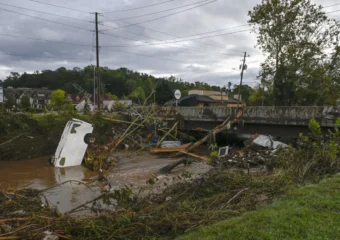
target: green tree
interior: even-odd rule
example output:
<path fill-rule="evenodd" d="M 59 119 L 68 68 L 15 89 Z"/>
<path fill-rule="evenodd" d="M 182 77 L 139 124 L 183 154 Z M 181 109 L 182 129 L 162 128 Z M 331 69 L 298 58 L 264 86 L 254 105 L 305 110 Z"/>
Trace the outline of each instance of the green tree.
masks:
<path fill-rule="evenodd" d="M 260 76 L 262 83 L 272 85 L 267 88 L 273 93 L 273 104 L 278 105 L 309 104 L 315 104 L 315 99 L 323 99 L 318 96 L 319 90 L 323 88 L 328 89 L 331 85 L 332 80 L 329 80 L 327 74 L 327 61 L 331 56 L 328 50 L 333 48 L 339 44 L 339 26 L 338 22 L 327 17 L 321 6 L 313 5 L 310 0 L 262 0 L 262 3 L 254 7 L 252 11 L 249 11 L 250 20 L 248 21 L 254 28 L 254 32 L 258 33 L 257 43 L 259 47 L 268 57 L 261 66 Z"/>
<path fill-rule="evenodd" d="M 109 92 L 109 93 L 106 94 L 113 100 L 118 100 L 119 98 L 115 95 L 114 95 Z"/>
<path fill-rule="evenodd" d="M 64 91 L 60 89 L 53 91 L 51 95 L 51 106 L 58 108 L 61 108 L 65 103 L 65 97 L 66 95 Z"/>
<path fill-rule="evenodd" d="M 22 108 L 27 110 L 28 109 L 31 107 L 30 98 L 28 95 L 24 95 L 23 97 L 22 95 L 21 102 L 20 101 Z"/>
<path fill-rule="evenodd" d="M 272 100 L 272 96 L 271 92 L 262 85 L 257 85 L 249 98 L 249 105 L 256 106 L 265 106 L 269 105 L 273 102 Z"/>
<path fill-rule="evenodd" d="M 242 97 L 242 101 L 248 104 L 249 103 L 249 99 L 252 94 L 253 94 L 255 90 L 254 89 L 247 85 L 242 85 L 240 91 L 240 93 Z M 235 87 L 232 93 L 234 95 L 239 93 L 239 87 L 240 89 L 239 85 L 234 85 Z"/>
<path fill-rule="evenodd" d="M 145 100 L 146 99 L 144 90 L 140 87 L 137 87 L 129 96 L 130 98 L 136 102 L 140 103 L 138 104 L 143 104 Z"/>
<path fill-rule="evenodd" d="M 11 108 L 16 107 L 16 103 L 14 97 L 10 96 L 5 103 L 5 108 L 8 109 L 13 109 Z"/>

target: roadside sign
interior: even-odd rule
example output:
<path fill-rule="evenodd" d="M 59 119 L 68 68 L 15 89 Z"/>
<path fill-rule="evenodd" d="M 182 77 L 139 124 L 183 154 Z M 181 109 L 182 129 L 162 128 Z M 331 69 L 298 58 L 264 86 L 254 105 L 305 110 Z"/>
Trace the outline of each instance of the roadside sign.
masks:
<path fill-rule="evenodd" d="M 180 99 L 181 98 L 181 94 L 180 90 L 177 90 L 174 92 L 174 96 L 176 100 Z"/>

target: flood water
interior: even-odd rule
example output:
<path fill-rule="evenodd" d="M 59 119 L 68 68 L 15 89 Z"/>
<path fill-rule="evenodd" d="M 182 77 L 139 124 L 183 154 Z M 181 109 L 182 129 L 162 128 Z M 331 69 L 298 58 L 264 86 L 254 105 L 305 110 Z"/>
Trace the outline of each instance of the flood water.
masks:
<path fill-rule="evenodd" d="M 48 163 L 48 156 L 34 159 L 18 161 L 0 161 L 0 190 L 29 188 L 42 189 L 53 187 L 59 184 L 70 180 L 74 180 L 87 182 L 91 179 L 96 179 L 97 173 L 89 170 L 82 166 L 66 168 L 55 168 Z M 174 161 L 173 159 L 151 155 L 148 153 L 142 153 L 136 156 L 126 157 L 122 157 L 118 164 L 111 169 L 107 174 L 110 183 L 114 189 L 132 185 L 135 190 L 147 186 L 147 180 L 154 176 L 158 176 L 158 170 L 168 164 Z M 100 195 L 102 184 L 96 181 L 88 184 L 92 188 L 90 189 L 83 185 L 75 182 L 71 183 L 67 183 L 47 191 L 45 194 L 49 202 L 57 207 L 60 212 L 66 212 Z M 211 169 L 206 163 L 196 162 L 186 167 L 182 166 L 177 167 L 169 176 L 178 176 L 186 171 L 195 174 L 203 173 Z"/>

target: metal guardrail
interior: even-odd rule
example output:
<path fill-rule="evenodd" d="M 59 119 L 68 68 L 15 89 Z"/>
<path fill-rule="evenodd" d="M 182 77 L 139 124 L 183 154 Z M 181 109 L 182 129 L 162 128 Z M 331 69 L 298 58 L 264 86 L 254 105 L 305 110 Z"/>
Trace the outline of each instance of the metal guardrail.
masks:
<path fill-rule="evenodd" d="M 335 119 L 340 116 L 340 107 L 316 107 L 310 106 L 302 107 L 262 107 L 252 106 L 243 108 L 243 114 L 241 118 L 247 121 L 255 123 L 258 122 L 264 123 L 281 124 L 305 125 L 310 119 L 315 118 L 327 125 L 334 123 Z M 229 116 L 237 114 L 237 108 L 233 108 L 221 106 L 217 107 L 205 107 L 201 108 L 197 107 L 161 107 L 157 108 L 160 117 L 167 117 L 167 118 L 179 116 L 188 121 L 193 121 L 197 120 L 204 121 L 216 121 L 224 119 Z M 150 109 L 150 107 L 133 107 L 138 111 Z"/>

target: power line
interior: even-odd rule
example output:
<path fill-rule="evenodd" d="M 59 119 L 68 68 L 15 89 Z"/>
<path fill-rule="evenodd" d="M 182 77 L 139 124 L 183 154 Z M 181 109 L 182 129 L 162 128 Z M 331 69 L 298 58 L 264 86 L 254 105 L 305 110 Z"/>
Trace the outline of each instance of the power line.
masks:
<path fill-rule="evenodd" d="M 115 49 L 115 53 L 116 52 L 122 53 L 135 55 L 140 56 L 151 58 L 166 60 L 171 61 L 177 62 L 186 63 L 185 61 L 178 60 L 166 58 L 158 57 L 147 55 L 135 53 L 120 51 L 116 51 Z"/>
<path fill-rule="evenodd" d="M 148 16 L 161 13 L 170 11 L 186 7 L 198 4 L 199 3 L 210 1 L 211 0 L 202 0 L 204 1 L 200 1 L 195 3 L 189 4 L 182 6 L 168 9 L 164 10 L 151 13 L 141 15 L 130 17 L 123 18 L 119 19 L 113 19 L 117 21 L 122 20 L 132 19 L 141 17 Z"/>
<path fill-rule="evenodd" d="M 136 42 L 137 40 L 130 38 L 117 35 L 103 33 L 99 32 L 100 34 L 109 36 L 117 38 L 120 38 L 133 41 Z"/>
<path fill-rule="evenodd" d="M 325 13 L 325 14 L 336 13 L 334 12 L 339 12 L 340 10 L 334 10 L 336 11 L 326 12 Z"/>
<path fill-rule="evenodd" d="M 61 59 L 65 60 L 63 59 L 72 60 L 88 60 L 88 58 L 69 58 L 57 57 L 45 56 L 41 56 L 27 55 L 12 53 L 5 53 L 1 52 L 0 54 L 8 56 L 22 57 L 35 58 L 39 58 L 56 59 Z"/>
<path fill-rule="evenodd" d="M 242 25 L 241 25 L 233 27 L 226 28 L 212 31 L 200 33 L 187 36 L 183 37 L 177 37 L 173 39 L 168 39 L 167 41 L 179 39 L 192 37 L 197 36 L 208 34 L 212 33 L 219 32 L 231 29 L 238 28 L 246 26 L 248 26 L 248 24 L 244 24 Z"/>
<path fill-rule="evenodd" d="M 90 63 L 91 65 L 92 61 L 95 45 L 94 47 L 95 39 L 95 33 L 93 33 L 92 43 L 91 48 L 90 59 Z"/>
<path fill-rule="evenodd" d="M 138 47 L 142 46 L 159 45 L 173 43 L 189 41 L 193 40 L 202 39 L 210 38 L 215 37 L 221 36 L 234 34 L 237 33 L 245 32 L 250 30 L 252 29 L 245 29 L 247 30 L 242 30 L 234 32 L 232 32 L 221 34 L 216 35 L 208 36 L 192 39 L 187 39 L 183 40 L 175 41 L 164 43 L 155 43 L 151 44 L 137 45 L 122 45 L 104 46 L 101 47 L 109 47 L 107 48 L 114 47 Z"/>
<path fill-rule="evenodd" d="M 38 1 L 34 0 L 28 0 L 32 2 L 33 2 L 47 5 L 56 7 L 65 9 L 79 12 L 90 14 L 93 14 L 90 12 L 88 12 L 77 9 L 70 8 L 58 5 L 56 5 L 48 3 Z"/>
<path fill-rule="evenodd" d="M 323 8 L 327 8 L 340 5 L 340 3 L 338 3 L 336 4 L 330 5 L 322 7 Z"/>
<path fill-rule="evenodd" d="M 154 4 L 144 6 L 140 7 L 132 8 L 123 10 L 119 10 L 108 12 L 104 12 L 105 14 L 114 13 L 123 12 L 135 10 L 138 10 L 151 7 L 154 6 L 163 4 L 174 1 L 175 0 L 171 0 L 167 1 Z"/>
<path fill-rule="evenodd" d="M 170 37 L 178 38 L 178 36 L 170 34 L 157 30 L 142 26 L 138 24 L 136 24 L 136 28 L 137 27 L 151 31 L 163 34 L 163 35 L 172 36 Z M 223 47 L 217 46 L 212 44 L 202 43 L 198 41 L 194 41 L 194 42 L 199 43 L 199 44 L 208 46 L 213 47 L 220 49 L 223 49 Z M 122 30 L 121 28 L 118 30 L 127 32 L 133 34 L 137 35 L 136 34 L 125 30 Z M 128 22 L 122 21 L 118 21 L 121 22 L 125 23 L 127 24 L 131 24 Z M 107 16 L 101 16 L 105 18 L 112 19 L 107 17 L 105 17 Z M 147 37 L 149 36 L 143 35 Z M 102 24 L 105 26 L 107 25 Z"/>
<path fill-rule="evenodd" d="M 205 52 L 210 53 L 218 54 L 222 55 L 235 56 L 239 56 L 237 55 L 236 55 L 218 52 L 212 52 L 208 50 L 206 50 L 195 48 L 191 48 L 183 46 L 170 46 L 168 47 L 178 48 L 187 49 L 191 51 Z M 128 33 L 134 34 L 139 36 L 143 36 L 148 38 L 163 42 L 165 42 L 164 44 L 168 44 L 165 41 L 169 41 L 167 40 L 160 40 L 156 38 L 150 37 L 145 35 L 137 34 L 130 32 Z M 132 40 L 136 42 L 136 40 L 129 38 L 127 38 L 115 35 L 111 35 L 106 33 L 101 33 L 104 35 L 115 37 L 123 38 L 125 39 Z M 151 44 L 152 44 L 152 42 L 146 42 L 144 43 Z"/>
<path fill-rule="evenodd" d="M 50 20 L 34 16 L 28 15 L 26 14 L 13 11 L 1 8 L 0 9 L 0 10 L 9 12 L 17 14 L 24 16 L 35 18 L 41 20 L 48 22 L 50 22 L 61 25 L 74 28 L 80 29 L 85 31 L 89 31 L 91 32 L 92 30 L 87 29 L 76 26 L 66 24 Z"/>
<path fill-rule="evenodd" d="M 20 36 L 7 34 L 3 34 L 1 33 L 0 35 L 2 36 L 18 38 L 33 40 L 38 41 L 50 42 L 57 43 L 68 44 L 80 46 L 85 46 L 87 47 L 91 45 L 89 45 L 76 43 L 63 41 L 46 40 L 44 39 L 35 38 L 24 36 Z"/>
<path fill-rule="evenodd" d="M 163 16 L 156 18 L 152 19 L 137 23 L 133 23 L 128 25 L 123 26 L 114 28 L 100 30 L 103 32 L 103 31 L 107 31 L 115 29 L 125 28 L 126 27 L 135 26 L 139 24 L 145 23 L 157 20 L 171 16 L 187 11 L 193 9 L 209 4 L 218 1 L 216 0 L 212 0 L 212 1 L 204 3 L 205 4 L 201 4 L 194 7 L 190 8 L 177 12 Z"/>
<path fill-rule="evenodd" d="M 55 14 L 42 11 L 35 10 L 27 8 L 16 6 L 8 4 L 2 3 L 0 1 L 0 5 L 3 5 L 16 8 L 21 9 L 27 10 L 40 13 L 46 14 L 54 16 L 56 16 L 69 19 L 79 21 L 90 23 L 92 22 L 90 21 L 88 21 L 81 19 L 70 17 L 59 15 Z"/>

